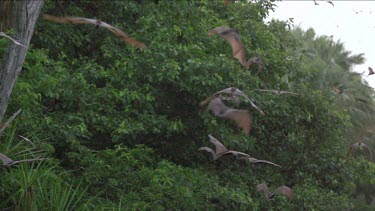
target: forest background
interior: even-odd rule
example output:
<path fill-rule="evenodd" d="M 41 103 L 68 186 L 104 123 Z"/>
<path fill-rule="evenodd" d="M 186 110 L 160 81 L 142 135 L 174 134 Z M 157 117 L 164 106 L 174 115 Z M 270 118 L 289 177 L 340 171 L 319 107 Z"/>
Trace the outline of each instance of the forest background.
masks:
<path fill-rule="evenodd" d="M 335 42 L 327 36 L 316 36 L 313 29 L 303 31 L 290 22 L 272 21 L 265 24 L 264 19 L 275 6 L 273 1 L 240 1 L 226 5 L 221 1 L 141 1 L 76 1 L 46 1 L 43 5 L 28 47 L 26 59 L 18 76 L 4 120 L 22 108 L 22 112 L 0 138 L 0 152 L 14 159 L 44 157 L 48 160 L 0 167 L 0 207 L 18 210 L 91 210 L 256 210 L 265 209 L 288 210 L 372 210 L 375 205 L 375 161 L 366 150 L 349 150 L 352 144 L 362 141 L 374 149 L 375 110 L 374 90 L 363 81 L 361 75 L 351 71 L 354 65 L 364 63 L 363 55 L 354 55 L 340 42 Z M 253 117 L 253 126 L 249 137 L 231 122 L 217 118 L 198 104 L 213 93 L 228 87 L 237 87 L 248 95 L 267 115 L 262 115 L 245 102 L 241 102 L 239 108 L 249 110 Z M 230 45 L 219 36 L 208 37 L 207 32 L 220 25 L 238 29 L 249 57 L 260 56 L 266 65 L 258 74 L 256 65 L 246 71 L 233 56 Z M 123 42 L 107 30 L 90 25 L 58 24 L 42 19 L 43 14 L 95 18 L 114 25 L 149 47 L 142 50 Z M 254 165 L 232 157 L 224 157 L 214 162 L 209 155 L 198 151 L 199 147 L 210 146 L 207 134 L 211 134 L 230 148 L 245 152 L 256 158 L 272 161 L 283 167 L 279 168 L 269 165 Z M 1 30 L 17 38 L 22 36 L 15 17 L 26 1 L 2 1 L 2 11 L 9 15 L 1 17 Z M 273 190 L 284 184 L 294 189 L 294 198 L 290 200 L 280 194 L 269 200 L 261 194 L 254 194 L 256 185 L 264 182 Z M 15 50 L 23 48 L 6 39 L 0 39 L 1 73 L 5 72 L 5 64 Z M 258 92 L 254 89 L 279 89 L 302 93 L 298 96 Z M 344 91 L 340 94 L 334 93 L 332 86 Z"/>

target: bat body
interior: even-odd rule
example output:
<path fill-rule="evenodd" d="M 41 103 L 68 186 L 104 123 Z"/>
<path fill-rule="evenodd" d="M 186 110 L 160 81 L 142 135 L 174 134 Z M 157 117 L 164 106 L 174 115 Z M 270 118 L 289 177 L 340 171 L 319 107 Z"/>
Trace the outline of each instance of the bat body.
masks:
<path fill-rule="evenodd" d="M 268 199 L 272 198 L 273 197 L 277 194 L 282 194 L 286 196 L 291 200 L 293 197 L 293 190 L 290 188 L 286 186 L 282 186 L 277 189 L 273 192 L 270 192 L 266 184 L 264 183 L 260 183 L 262 184 L 257 185 L 256 189 L 256 193 L 263 191 L 265 193 L 265 197 Z"/>
<path fill-rule="evenodd" d="M 249 101 L 252 106 L 253 107 L 257 110 L 263 115 L 265 115 L 265 114 L 256 104 L 251 101 L 249 97 L 240 90 L 238 88 L 234 87 L 231 87 L 224 89 L 215 93 L 211 96 L 207 98 L 199 104 L 202 106 L 203 106 L 208 103 L 213 99 L 220 95 L 221 94 L 226 93 L 224 94 L 228 94 L 231 96 L 240 96 L 244 97 L 247 101 Z M 235 99 L 233 100 L 236 104 L 236 98 L 232 98 Z"/>
<path fill-rule="evenodd" d="M 208 32 L 208 35 L 211 36 L 218 34 L 227 41 L 230 45 L 232 49 L 232 54 L 234 58 L 238 59 L 241 64 L 246 68 L 244 69 L 249 69 L 251 65 L 251 64 L 255 63 L 258 64 L 258 72 L 263 68 L 264 64 L 260 57 L 253 57 L 246 61 L 246 51 L 240 37 L 239 32 L 237 29 L 230 28 L 222 26 L 221 27 L 217 27 L 213 29 Z"/>
<path fill-rule="evenodd" d="M 211 143 L 215 145 L 215 151 L 208 147 L 202 147 L 197 150 L 201 151 L 205 151 L 210 152 L 213 156 L 214 160 L 216 160 L 222 156 L 229 155 L 233 155 L 237 157 L 240 156 L 251 157 L 247 154 L 242 152 L 232 150 L 228 150 L 222 143 L 212 136 L 208 134 L 209 138 Z"/>
<path fill-rule="evenodd" d="M 240 37 L 238 30 L 236 29 L 225 27 L 218 27 L 209 31 L 208 34 L 210 36 L 217 34 L 218 34 L 228 42 L 232 48 L 232 53 L 234 58 L 238 59 L 243 66 L 247 65 L 246 64 L 246 52 L 243 44 Z"/>
<path fill-rule="evenodd" d="M 255 57 L 251 57 L 246 63 L 246 64 L 245 68 L 248 69 L 250 68 L 252 64 L 257 64 L 258 66 L 258 70 L 256 74 L 258 74 L 260 71 L 264 66 L 263 60 L 259 57 L 257 56 L 253 56 Z"/>
<path fill-rule="evenodd" d="M 8 35 L 3 32 L 0 32 L 0 36 L 8 38 L 10 40 L 17 45 L 21 46 L 25 48 L 27 47 L 25 46 L 14 39 Z"/>
<path fill-rule="evenodd" d="M 214 114 L 217 117 L 229 119 L 235 121 L 238 126 L 238 127 L 242 128 L 244 132 L 248 135 L 249 134 L 251 129 L 252 119 L 250 113 L 246 110 L 242 110 L 230 108 L 225 105 L 220 99 L 221 98 L 213 98 L 208 105 L 207 110 L 211 110 Z"/>
<path fill-rule="evenodd" d="M 367 149 L 369 153 L 370 157 L 370 159 L 371 161 L 373 156 L 371 148 L 366 144 L 362 142 L 358 142 L 352 145 L 351 146 L 349 150 L 348 155 L 351 154 L 351 153 L 354 149 L 363 148 Z"/>
<path fill-rule="evenodd" d="M 251 163 L 255 164 L 259 163 L 263 163 L 273 165 L 281 168 L 281 166 L 272 162 L 265 160 L 259 160 L 255 158 L 249 157 L 241 157 L 243 158 L 239 158 L 241 159 L 249 161 Z"/>
<path fill-rule="evenodd" d="M 24 160 L 15 161 L 11 159 L 5 155 L 1 153 L 0 154 L 0 159 L 3 163 L 4 166 L 11 166 L 19 163 L 26 162 L 39 161 L 47 159 L 45 158 L 26 159 Z"/>
<path fill-rule="evenodd" d="M 265 92 L 271 92 L 278 95 L 286 94 L 299 95 L 300 95 L 299 93 L 289 92 L 290 91 L 275 90 L 260 89 L 256 89 L 254 90 Z"/>
<path fill-rule="evenodd" d="M 343 92 L 343 90 L 338 88 L 339 87 L 333 86 L 332 85 L 332 90 L 337 94 L 342 94 Z"/>
<path fill-rule="evenodd" d="M 130 37 L 125 33 L 117 28 L 114 27 L 102 21 L 94 19 L 83 18 L 79 17 L 60 17 L 49 15 L 44 15 L 43 18 L 53 22 L 60 23 L 81 24 L 91 24 L 96 25 L 97 29 L 99 27 L 103 27 L 109 30 L 121 39 L 126 42 L 129 43 L 134 46 L 141 48 L 146 48 L 145 44 L 134 39 Z"/>

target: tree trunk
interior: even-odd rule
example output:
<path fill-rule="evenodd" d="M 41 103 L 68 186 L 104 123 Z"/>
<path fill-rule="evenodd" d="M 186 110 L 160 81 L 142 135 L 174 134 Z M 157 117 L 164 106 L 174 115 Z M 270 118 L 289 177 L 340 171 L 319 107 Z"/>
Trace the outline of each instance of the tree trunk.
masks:
<path fill-rule="evenodd" d="M 14 38 L 19 42 L 27 47 L 27 48 L 17 45 L 11 42 L 3 59 L 0 69 L 0 122 L 3 120 L 10 98 L 15 82 L 21 70 L 26 56 L 27 50 L 33 34 L 36 21 L 40 13 L 40 11 L 44 3 L 44 0 L 23 0 L 21 1 L 14 1 L 13 10 L 13 24 L 14 32 L 12 36 Z"/>

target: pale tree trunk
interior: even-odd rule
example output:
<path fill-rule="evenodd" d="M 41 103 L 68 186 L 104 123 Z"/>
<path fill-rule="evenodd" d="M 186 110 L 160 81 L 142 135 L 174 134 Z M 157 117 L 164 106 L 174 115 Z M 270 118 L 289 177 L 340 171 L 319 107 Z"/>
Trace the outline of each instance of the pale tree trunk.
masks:
<path fill-rule="evenodd" d="M 14 31 L 12 37 L 22 44 L 27 47 L 27 48 L 17 45 L 12 42 L 9 46 L 6 52 L 0 67 L 0 122 L 2 121 L 7 108 L 14 85 L 18 76 L 21 71 L 26 56 L 27 50 L 29 45 L 33 34 L 36 21 L 39 16 L 42 7 L 44 3 L 44 0 L 22 0 L 18 1 L 14 1 L 12 17 L 13 21 L 13 25 Z"/>

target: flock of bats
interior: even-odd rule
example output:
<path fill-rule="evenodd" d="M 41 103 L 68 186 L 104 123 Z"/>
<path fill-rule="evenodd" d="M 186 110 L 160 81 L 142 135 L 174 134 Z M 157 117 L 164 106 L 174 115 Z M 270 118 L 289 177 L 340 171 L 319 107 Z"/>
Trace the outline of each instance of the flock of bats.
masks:
<path fill-rule="evenodd" d="M 324 1 L 330 4 L 334 7 L 334 5 L 332 1 Z M 320 5 L 315 1 L 317 0 L 313 0 L 315 5 Z M 324 0 L 320 0 L 322 1 Z"/>
<path fill-rule="evenodd" d="M 230 87 L 215 93 L 200 103 L 200 107 L 207 105 L 207 110 L 212 112 L 217 117 L 231 120 L 235 122 L 239 128 L 243 130 L 246 135 L 250 134 L 252 123 L 252 116 L 248 110 L 237 109 L 229 107 L 223 103 L 223 100 L 232 102 L 238 106 L 241 97 L 264 116 L 265 114 L 256 104 L 251 101 L 249 97 L 236 87 Z M 253 63 L 258 65 L 258 73 L 264 66 L 263 60 L 257 56 L 252 57 L 246 61 L 246 51 L 244 45 L 241 40 L 238 30 L 221 26 L 213 29 L 208 32 L 208 36 L 219 35 L 229 43 L 232 49 L 233 57 L 237 59 L 245 69 L 249 69 Z M 98 28 L 103 27 L 109 30 L 124 41 L 138 48 L 147 48 L 145 44 L 132 38 L 122 31 L 100 20 L 77 17 L 60 17 L 49 15 L 44 15 L 43 18 L 50 21 L 58 23 L 83 24 L 93 24 Z M 269 164 L 278 167 L 282 166 L 269 161 L 256 159 L 245 153 L 233 150 L 228 150 L 222 143 L 212 136 L 208 134 L 209 140 L 215 146 L 215 150 L 208 147 L 202 147 L 197 150 L 211 153 L 215 161 L 223 156 L 232 155 L 239 159 L 247 161 L 254 164 L 259 163 Z M 270 192 L 266 184 L 263 183 L 256 186 L 256 194 L 260 191 L 264 191 L 266 198 L 270 199 L 276 194 L 283 194 L 292 200 L 293 194 L 292 189 L 286 186 L 282 186 L 273 192 Z M 11 166 L 19 163 L 45 160 L 45 158 L 39 158 L 14 161 L 0 152 L 0 158 L 4 166 Z M 370 148 L 365 143 L 359 142 L 351 145 L 348 155 L 351 154 L 352 150 L 358 148 L 364 148 L 368 150 L 372 160 L 372 153 Z M 294 95 L 300 95 L 302 94 L 287 91 L 262 89 L 255 89 L 256 91 L 265 92 L 270 92 L 279 95 L 287 94 Z M 19 46 L 26 47 L 11 37 L 0 31 L 0 36 L 6 37 Z M 344 91 L 333 85 L 332 89 L 335 93 L 340 94 Z M 369 76 L 375 73 L 369 66 Z M 226 0 L 224 4 L 227 5 L 234 0 Z M 332 1 L 326 1 L 333 5 Z M 316 1 L 313 2 L 317 5 Z"/>

